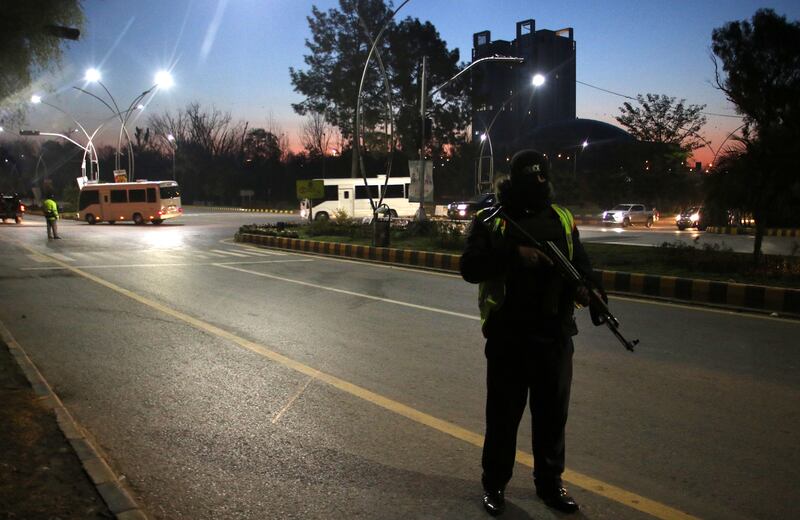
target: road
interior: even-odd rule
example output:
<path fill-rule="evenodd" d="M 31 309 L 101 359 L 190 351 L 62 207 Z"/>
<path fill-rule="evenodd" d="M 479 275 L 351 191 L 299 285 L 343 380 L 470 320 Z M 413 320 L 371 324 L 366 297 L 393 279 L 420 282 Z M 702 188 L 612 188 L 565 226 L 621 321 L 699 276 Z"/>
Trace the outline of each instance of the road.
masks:
<path fill-rule="evenodd" d="M 659 246 L 666 242 L 671 244 L 680 243 L 694 246 L 700 248 L 709 247 L 743 253 L 752 253 L 754 245 L 754 237 L 750 235 L 733 235 L 709 233 L 693 229 L 679 230 L 673 225 L 668 222 L 661 221 L 650 229 L 640 226 L 624 228 L 619 226 L 611 227 L 606 227 L 599 225 L 584 225 L 580 226 L 582 240 L 589 242 L 596 242 L 613 244 L 645 246 Z M 797 255 L 800 251 L 800 237 L 785 237 L 765 236 L 762 243 L 762 252 L 766 254 L 787 255 Z"/>
<path fill-rule="evenodd" d="M 480 446 L 483 429 L 484 363 L 474 287 L 454 276 L 234 245 L 230 239 L 240 224 L 288 219 L 284 216 L 204 212 L 158 226 L 61 224 L 62 241 L 46 241 L 43 219 L 28 218 L 22 226 L 0 226 L 0 319 L 25 349 L 77 420 L 88 430 L 149 513 L 157 518 L 486 518 L 480 504 Z M 800 479 L 800 346 L 800 322 L 639 300 L 612 298 L 611 305 L 629 336 L 642 339 L 636 354 L 624 351 L 603 328 L 593 328 L 585 314 L 580 314 L 565 479 L 583 508 L 577 518 L 604 519 L 675 518 L 753 519 L 794 517 Z M 520 430 L 518 464 L 508 490 L 509 518 L 559 518 L 535 499 L 530 476 L 530 429 L 527 416 Z"/>

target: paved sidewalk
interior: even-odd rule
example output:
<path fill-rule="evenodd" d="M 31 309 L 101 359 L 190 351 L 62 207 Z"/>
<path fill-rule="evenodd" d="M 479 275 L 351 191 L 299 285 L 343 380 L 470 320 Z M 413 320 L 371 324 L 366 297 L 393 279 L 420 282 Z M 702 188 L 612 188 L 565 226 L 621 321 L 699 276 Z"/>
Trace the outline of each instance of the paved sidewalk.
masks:
<path fill-rule="evenodd" d="M 45 399 L 36 395 L 4 342 L 0 341 L 0 430 L 0 519 L 105 519 L 114 518 L 105 503 L 85 472 L 78 457 L 59 427 L 52 409 L 48 407 Z"/>

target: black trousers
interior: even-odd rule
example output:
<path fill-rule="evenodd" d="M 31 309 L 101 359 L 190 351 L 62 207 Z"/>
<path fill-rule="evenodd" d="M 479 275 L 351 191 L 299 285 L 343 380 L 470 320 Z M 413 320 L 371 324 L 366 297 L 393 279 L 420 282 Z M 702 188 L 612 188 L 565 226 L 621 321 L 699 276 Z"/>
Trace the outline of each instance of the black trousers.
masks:
<path fill-rule="evenodd" d="M 538 489 L 561 485 L 561 476 L 565 467 L 565 429 L 568 413 L 572 372 L 573 343 L 571 339 L 548 341 L 526 339 L 509 335 L 502 337 L 490 337 L 486 343 L 487 373 L 486 429 L 482 457 L 483 481 L 484 489 L 502 489 L 511 478 L 515 461 L 517 432 L 527 401 L 530 407 L 532 419 L 532 451 L 534 458 L 533 475 Z"/>

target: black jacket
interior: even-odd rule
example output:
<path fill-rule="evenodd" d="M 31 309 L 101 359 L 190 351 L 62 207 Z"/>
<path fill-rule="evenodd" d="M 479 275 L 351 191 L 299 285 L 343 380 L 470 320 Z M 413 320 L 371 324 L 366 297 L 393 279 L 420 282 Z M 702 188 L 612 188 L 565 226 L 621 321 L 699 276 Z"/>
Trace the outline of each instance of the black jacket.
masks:
<path fill-rule="evenodd" d="M 498 311 L 492 313 L 488 326 L 487 336 L 498 334 L 524 334 L 535 338 L 550 339 L 575 335 L 577 331 L 574 321 L 574 288 L 559 275 L 555 267 L 540 265 L 534 268 L 524 265 L 518 251 L 518 245 L 526 245 L 526 239 L 509 224 L 504 237 L 499 239 L 482 220 L 476 215 L 469 229 L 465 249 L 460 260 L 460 270 L 463 278 L 470 283 L 479 283 L 501 276 L 505 279 L 506 293 L 505 301 Z M 549 206 L 536 212 L 524 212 L 514 215 L 514 219 L 539 241 L 552 240 L 567 256 L 566 237 L 557 214 Z M 591 276 L 592 270 L 589 259 L 581 243 L 577 228 L 572 229 L 573 252 L 572 263 L 584 275 Z"/>

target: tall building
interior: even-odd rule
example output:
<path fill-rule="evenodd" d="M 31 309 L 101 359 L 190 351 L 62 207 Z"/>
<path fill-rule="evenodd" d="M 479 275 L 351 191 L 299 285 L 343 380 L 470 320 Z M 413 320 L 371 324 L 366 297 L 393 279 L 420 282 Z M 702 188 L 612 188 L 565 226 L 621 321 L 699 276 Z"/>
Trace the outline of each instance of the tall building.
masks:
<path fill-rule="evenodd" d="M 554 31 L 544 29 L 536 30 L 535 21 L 531 19 L 516 23 L 516 37 L 513 41 L 498 40 L 492 41 L 490 31 L 483 31 L 473 35 L 472 61 L 496 55 L 520 57 L 525 61 L 518 65 L 505 65 L 489 62 L 480 66 L 472 78 L 473 124 L 474 134 L 479 137 L 491 124 L 492 130 L 490 135 L 495 149 L 506 148 L 521 136 L 528 134 L 538 127 L 576 119 L 576 43 L 573 37 L 573 28 L 567 28 Z M 545 79 L 545 83 L 537 88 L 531 83 L 535 74 L 541 74 Z"/>
<path fill-rule="evenodd" d="M 477 66 L 472 76 L 472 118 L 473 140 L 481 143 L 481 154 L 476 173 L 478 190 L 490 189 L 495 169 L 503 170 L 503 162 L 525 143 L 530 141 L 528 137 L 538 128 L 566 121 L 574 121 L 576 116 L 576 47 L 572 27 L 558 30 L 536 30 L 534 19 L 517 22 L 515 40 L 491 40 L 490 30 L 473 34 L 472 60 L 498 55 L 524 58 L 524 63 L 511 65 L 489 62 Z M 542 74 L 545 82 L 540 86 L 533 86 L 533 77 Z"/>

